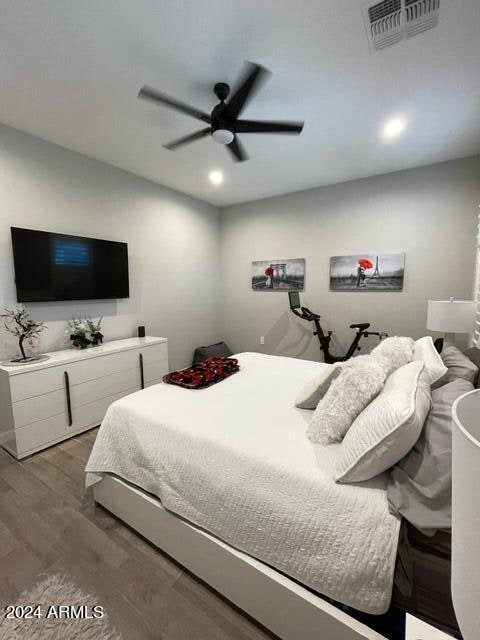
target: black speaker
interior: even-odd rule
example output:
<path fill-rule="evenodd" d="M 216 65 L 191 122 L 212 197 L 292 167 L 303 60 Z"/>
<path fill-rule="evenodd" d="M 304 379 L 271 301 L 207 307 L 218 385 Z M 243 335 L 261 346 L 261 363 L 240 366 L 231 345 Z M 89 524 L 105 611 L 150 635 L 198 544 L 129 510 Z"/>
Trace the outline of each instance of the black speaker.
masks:
<path fill-rule="evenodd" d="M 140 338 L 144 338 L 145 336 L 145 326 L 138 326 L 138 337 Z"/>

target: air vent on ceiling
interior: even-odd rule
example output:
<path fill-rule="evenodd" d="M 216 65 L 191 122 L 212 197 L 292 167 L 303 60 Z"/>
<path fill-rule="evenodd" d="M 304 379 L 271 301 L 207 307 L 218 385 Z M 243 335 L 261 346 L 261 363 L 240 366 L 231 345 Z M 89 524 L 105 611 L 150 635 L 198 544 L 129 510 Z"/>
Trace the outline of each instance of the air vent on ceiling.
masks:
<path fill-rule="evenodd" d="M 371 1 L 363 6 L 363 13 L 371 50 L 379 50 L 392 45 L 402 40 L 416 35 L 434 27 L 438 24 L 438 15 L 440 0 L 382 0 L 381 2 Z"/>
<path fill-rule="evenodd" d="M 405 0 L 405 34 L 407 38 L 414 36 L 422 32 L 437 26 L 438 22 L 438 12 L 440 4 L 440 0 Z"/>

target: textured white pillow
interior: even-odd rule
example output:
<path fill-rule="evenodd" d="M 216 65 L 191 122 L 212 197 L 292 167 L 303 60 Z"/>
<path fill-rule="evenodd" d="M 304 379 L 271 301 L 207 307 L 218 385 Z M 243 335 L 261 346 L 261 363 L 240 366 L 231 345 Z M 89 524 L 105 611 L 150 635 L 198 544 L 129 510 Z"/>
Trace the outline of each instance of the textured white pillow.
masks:
<path fill-rule="evenodd" d="M 319 402 L 325 395 L 334 379 L 339 375 L 341 370 L 340 363 L 324 367 L 314 378 L 312 378 L 306 383 L 299 392 L 295 401 L 295 406 L 304 409 L 316 409 Z"/>
<path fill-rule="evenodd" d="M 421 361 L 416 361 L 403 366 L 389 376 L 382 391 L 355 420 L 344 439 L 335 463 L 334 478 L 340 482 L 357 482 L 371 479 L 391 467 L 406 455 L 415 444 L 420 435 L 431 406 L 430 386 Z"/>
<path fill-rule="evenodd" d="M 414 360 L 420 360 L 424 362 L 425 366 L 425 371 L 429 379 L 430 384 L 432 385 L 442 377 L 448 370 L 442 360 L 440 355 L 433 344 L 433 340 L 431 336 L 427 336 L 415 341 L 414 348 Z"/>
<path fill-rule="evenodd" d="M 316 408 L 307 430 L 307 434 L 310 440 L 324 444 L 328 444 L 341 441 L 355 419 L 381 390 L 388 374 L 390 364 L 388 360 L 379 356 L 363 355 L 350 360 L 342 364 L 339 376 L 332 383 L 329 389 Z"/>
<path fill-rule="evenodd" d="M 379 345 L 372 350 L 371 355 L 385 357 L 391 362 L 391 372 L 407 364 L 413 360 L 414 346 L 414 339 L 407 337 L 396 337 L 389 337 L 381 341 Z"/>

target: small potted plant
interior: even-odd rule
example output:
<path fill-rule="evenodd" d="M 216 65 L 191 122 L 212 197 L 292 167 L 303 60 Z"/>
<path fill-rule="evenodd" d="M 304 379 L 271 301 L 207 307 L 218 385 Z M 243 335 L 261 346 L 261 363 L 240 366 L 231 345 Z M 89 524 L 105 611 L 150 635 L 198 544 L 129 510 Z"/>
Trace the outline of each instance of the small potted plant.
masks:
<path fill-rule="evenodd" d="M 25 341 L 29 342 L 40 334 L 46 327 L 44 323 L 34 321 L 30 316 L 28 312 L 22 305 L 14 309 L 4 309 L 5 313 L 0 315 L 0 317 L 3 321 L 4 325 L 4 329 L 13 335 L 18 339 L 18 344 L 21 355 L 20 358 L 11 359 L 11 363 L 25 363 L 38 361 L 43 356 L 27 356 L 24 345 Z"/>
<path fill-rule="evenodd" d="M 101 326 L 102 320 L 101 316 L 96 323 L 92 318 L 88 317 L 86 320 L 88 331 L 93 346 L 97 346 L 103 342 L 103 335 L 101 332 Z"/>
<path fill-rule="evenodd" d="M 84 349 L 91 345 L 96 346 L 103 342 L 103 335 L 101 332 L 101 327 L 102 317 L 95 321 L 88 316 L 86 319 L 80 318 L 74 318 L 68 323 L 69 325 L 70 340 L 75 348 Z"/>

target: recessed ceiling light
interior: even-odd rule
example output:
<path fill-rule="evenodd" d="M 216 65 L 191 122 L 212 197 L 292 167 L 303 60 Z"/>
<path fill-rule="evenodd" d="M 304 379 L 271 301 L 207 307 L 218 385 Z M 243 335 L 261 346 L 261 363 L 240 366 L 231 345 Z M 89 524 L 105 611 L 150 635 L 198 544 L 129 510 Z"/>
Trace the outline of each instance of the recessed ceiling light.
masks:
<path fill-rule="evenodd" d="M 212 183 L 213 184 L 217 186 L 221 184 L 223 181 L 223 173 L 220 171 L 216 170 L 209 173 L 209 179 Z"/>
<path fill-rule="evenodd" d="M 404 118 L 399 117 L 395 117 L 386 122 L 383 128 L 382 133 L 382 137 L 385 139 L 391 139 L 396 137 L 404 131 L 406 127 L 406 122 Z"/>

